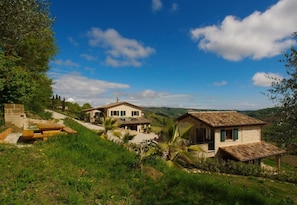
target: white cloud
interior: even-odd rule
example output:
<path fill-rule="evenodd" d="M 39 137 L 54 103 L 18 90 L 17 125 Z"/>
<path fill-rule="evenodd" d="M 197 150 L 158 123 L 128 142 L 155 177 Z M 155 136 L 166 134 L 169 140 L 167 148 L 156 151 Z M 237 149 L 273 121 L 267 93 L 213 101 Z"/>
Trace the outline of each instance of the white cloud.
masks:
<path fill-rule="evenodd" d="M 120 67 L 131 66 L 129 65 L 136 67 L 140 67 L 142 64 L 138 61 L 134 59 L 127 59 L 119 60 L 115 58 L 114 58 L 111 56 L 107 56 L 105 62 L 106 65 L 114 67 Z"/>
<path fill-rule="evenodd" d="M 71 37 L 68 37 L 69 42 L 75 46 L 79 46 L 79 45 L 76 40 Z"/>
<path fill-rule="evenodd" d="M 127 89 L 131 87 L 127 84 L 123 84 L 93 79 L 88 78 L 76 73 L 72 73 L 68 74 L 55 75 L 53 87 L 54 92 L 67 99 L 71 99 L 78 103 L 84 103 L 88 102 L 92 104 L 104 104 L 114 98 L 113 93 L 115 90 L 122 89 Z"/>
<path fill-rule="evenodd" d="M 79 64 L 75 63 L 71 60 L 67 59 L 69 60 L 57 60 L 53 61 L 53 63 L 59 66 L 63 66 L 72 67 L 79 68 L 80 66 Z"/>
<path fill-rule="evenodd" d="M 178 10 L 178 4 L 176 3 L 172 3 L 170 11 L 171 10 L 173 12 L 174 12 Z"/>
<path fill-rule="evenodd" d="M 154 11 L 158 11 L 162 9 L 163 5 L 161 0 L 152 0 L 152 10 Z"/>
<path fill-rule="evenodd" d="M 227 84 L 227 81 L 224 81 L 224 80 L 220 82 L 214 82 L 213 85 L 216 86 L 223 86 Z"/>
<path fill-rule="evenodd" d="M 159 94 L 156 92 L 152 90 L 144 90 L 143 92 L 142 90 L 141 96 L 145 98 L 153 98 L 158 97 Z"/>
<path fill-rule="evenodd" d="M 97 60 L 97 58 L 91 55 L 87 54 L 83 54 L 85 53 L 81 54 L 80 56 L 88 61 L 93 61 Z"/>
<path fill-rule="evenodd" d="M 106 64 L 112 66 L 118 67 L 119 66 L 133 66 L 138 67 L 142 65 L 139 59 L 147 58 L 156 51 L 152 48 L 143 46 L 142 43 L 137 41 L 133 39 L 129 39 L 122 36 L 114 29 L 108 29 L 104 31 L 99 28 L 92 28 L 88 33 L 89 41 L 89 45 L 95 47 L 101 47 L 106 49 L 106 53 L 107 55 L 106 60 Z"/>
<path fill-rule="evenodd" d="M 131 85 L 87 78 L 77 73 L 60 74 L 58 73 L 52 73 L 50 74 L 54 81 L 53 88 L 54 93 L 66 99 L 66 101 L 79 103 L 81 106 L 85 103 L 90 103 L 93 107 L 104 105 L 109 103 L 116 102 L 117 98 L 121 101 L 126 101 L 139 106 L 152 106 L 159 107 L 163 106 L 168 107 L 196 108 L 205 109 L 240 109 L 244 110 L 251 109 L 257 109 L 267 107 L 267 102 L 261 101 L 261 96 L 255 100 L 248 97 L 245 99 L 240 99 L 231 94 L 228 98 L 226 95 L 222 96 L 211 96 L 199 93 L 200 94 L 173 93 L 148 89 L 141 90 L 137 92 L 131 91 Z"/>
<path fill-rule="evenodd" d="M 284 78 L 281 75 L 273 73 L 258 72 L 253 76 L 252 81 L 253 79 L 253 84 L 259 86 L 267 87 L 271 86 L 273 82 L 276 82 L 281 80 Z"/>
<path fill-rule="evenodd" d="M 198 40 L 198 44 L 199 48 L 205 51 L 210 51 L 216 53 L 224 58 L 228 60 L 237 61 L 247 57 L 254 59 L 261 59 L 265 57 L 272 57 L 280 54 L 284 50 L 291 46 L 296 42 L 291 38 L 291 34 L 296 31 L 297 23 L 296 19 L 297 19 L 297 0 L 280 0 L 280 1 L 265 11 L 263 12 L 256 11 L 250 15 L 242 19 L 240 19 L 234 16 L 226 16 L 220 25 L 215 25 L 193 29 L 189 32 L 194 40 Z"/>
<path fill-rule="evenodd" d="M 157 91 L 149 89 L 146 89 L 136 93 L 134 92 L 117 92 L 113 94 L 118 97 L 122 101 L 127 101 L 140 106 L 151 106 L 160 107 L 164 106 L 173 107 L 183 107 L 183 106 L 187 107 L 191 101 L 192 100 L 192 96 L 187 94 L 177 94 L 165 92 Z"/>
<path fill-rule="evenodd" d="M 76 101 L 74 99 L 70 97 L 71 98 L 66 99 L 66 102 L 69 102 L 74 103 Z"/>

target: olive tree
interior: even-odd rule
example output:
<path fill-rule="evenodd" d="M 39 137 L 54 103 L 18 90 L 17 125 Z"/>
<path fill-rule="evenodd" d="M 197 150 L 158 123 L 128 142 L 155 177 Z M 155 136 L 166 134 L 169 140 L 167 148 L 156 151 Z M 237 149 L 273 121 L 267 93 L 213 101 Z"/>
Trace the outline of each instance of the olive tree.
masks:
<path fill-rule="evenodd" d="M 54 34 L 52 27 L 54 23 L 54 19 L 50 15 L 48 2 L 43 0 L 0 0 L 0 79 L 0 95 L 4 97 L 0 98 L 0 103 L 23 103 L 28 108 L 41 110 L 47 100 L 49 102 L 52 95 L 51 80 L 47 77 L 46 73 L 49 69 L 48 63 L 55 56 L 57 49 L 55 42 Z"/>
<path fill-rule="evenodd" d="M 279 118 L 276 124 L 275 141 L 282 145 L 286 146 L 292 143 L 292 142 L 296 142 L 297 136 L 297 50 L 292 46 L 289 51 L 284 54 L 285 58 L 282 62 L 284 62 L 286 70 L 287 76 L 281 80 L 277 80 L 273 82 L 272 87 L 268 90 L 270 99 L 273 100 L 280 109 L 278 110 L 280 111 L 278 115 Z M 297 36 L 297 31 L 292 35 L 296 40 Z"/>

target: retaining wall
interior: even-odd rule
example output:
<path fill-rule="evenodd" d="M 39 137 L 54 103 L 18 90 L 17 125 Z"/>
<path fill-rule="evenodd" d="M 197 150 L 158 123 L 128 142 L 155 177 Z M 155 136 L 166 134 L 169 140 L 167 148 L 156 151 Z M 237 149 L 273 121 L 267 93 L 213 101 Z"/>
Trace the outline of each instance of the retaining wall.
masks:
<path fill-rule="evenodd" d="M 21 129 L 25 126 L 26 116 L 24 110 L 24 105 L 22 104 L 4 104 L 4 114 L 5 126 L 8 127 L 15 127 Z"/>

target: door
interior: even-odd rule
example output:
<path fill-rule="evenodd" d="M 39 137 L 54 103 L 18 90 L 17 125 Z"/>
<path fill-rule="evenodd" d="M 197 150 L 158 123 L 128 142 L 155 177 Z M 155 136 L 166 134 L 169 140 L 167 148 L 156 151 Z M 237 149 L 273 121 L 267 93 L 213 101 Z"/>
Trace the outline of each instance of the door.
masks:
<path fill-rule="evenodd" d="M 214 150 L 215 145 L 214 147 L 215 143 L 215 131 L 212 129 L 210 132 L 210 138 L 208 144 L 208 150 Z"/>

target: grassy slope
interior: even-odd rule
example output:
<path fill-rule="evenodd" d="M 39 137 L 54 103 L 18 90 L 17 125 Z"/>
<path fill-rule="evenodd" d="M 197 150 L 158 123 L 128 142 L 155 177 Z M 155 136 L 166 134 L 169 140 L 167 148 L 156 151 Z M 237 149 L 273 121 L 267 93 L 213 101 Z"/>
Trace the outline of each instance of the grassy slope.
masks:
<path fill-rule="evenodd" d="M 134 153 L 129 152 L 122 147 L 111 142 L 102 140 L 94 133 L 71 121 L 69 125 L 80 132 L 76 135 L 61 136 L 38 143 L 30 147 L 19 148 L 9 145 L 0 145 L 0 167 L 1 171 L 0 178 L 0 204 L 47 204 L 286 204 L 286 198 L 289 197 L 297 203 L 296 185 L 255 178 L 222 175 L 204 174 L 192 174 L 168 168 L 159 161 L 151 161 L 149 165 L 155 167 L 141 172 L 138 168 Z"/>

